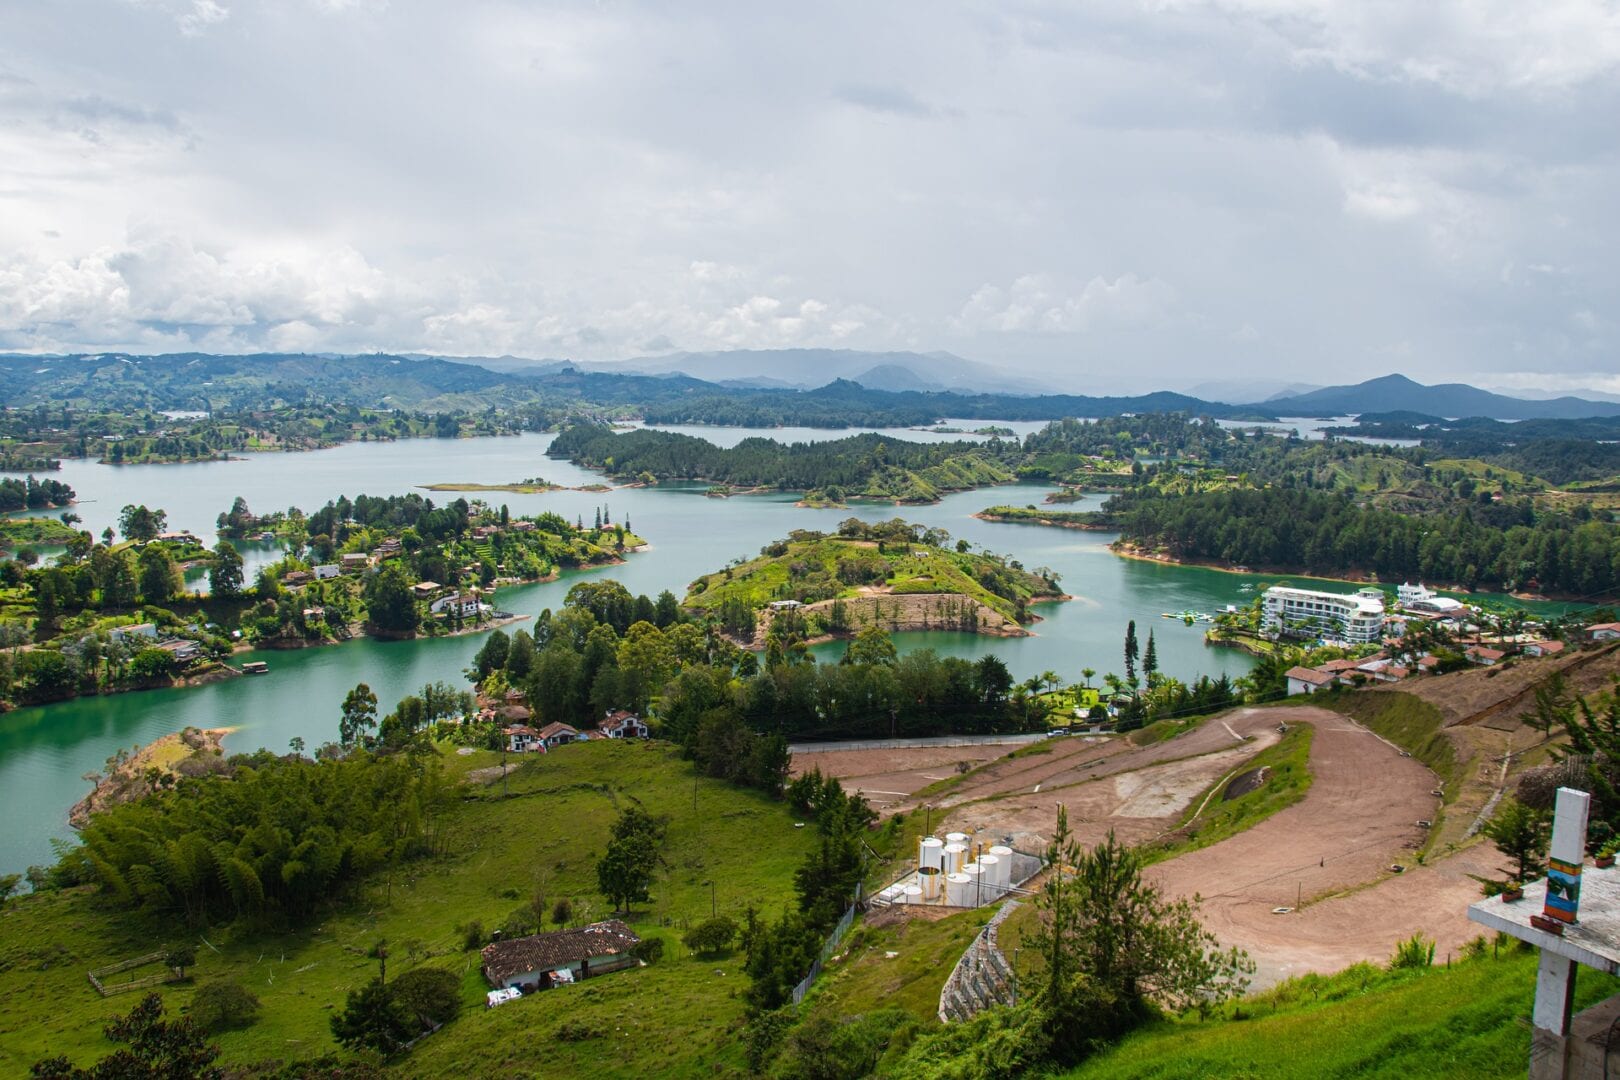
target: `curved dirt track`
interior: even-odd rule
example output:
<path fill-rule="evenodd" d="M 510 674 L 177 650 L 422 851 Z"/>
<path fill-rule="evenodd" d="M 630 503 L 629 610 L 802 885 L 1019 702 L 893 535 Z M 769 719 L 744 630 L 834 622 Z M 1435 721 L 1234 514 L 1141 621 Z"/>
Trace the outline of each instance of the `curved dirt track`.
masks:
<path fill-rule="evenodd" d="M 1414 849 L 1422 844 L 1426 832 L 1416 821 L 1436 817 L 1435 774 L 1365 729 L 1330 710 L 1301 706 L 1264 711 L 1267 718 L 1315 726 L 1309 761 L 1314 782 L 1301 802 L 1218 844 L 1165 861 L 1149 871 L 1173 895 L 1201 895 L 1204 924 L 1225 943 L 1246 948 L 1258 964 L 1257 987 L 1308 971 L 1333 971 L 1360 960 L 1386 960 L 1400 939 L 1419 931 L 1439 939 L 1442 954 L 1470 937 L 1465 907 L 1479 895 L 1477 884 L 1466 877 L 1479 857 L 1470 851 L 1434 867 L 1414 868 Z M 1272 914 L 1275 907 L 1295 907 L 1302 898 L 1304 909 L 1285 915 Z M 1389 866 L 1398 863 L 1411 868 L 1392 876 Z"/>

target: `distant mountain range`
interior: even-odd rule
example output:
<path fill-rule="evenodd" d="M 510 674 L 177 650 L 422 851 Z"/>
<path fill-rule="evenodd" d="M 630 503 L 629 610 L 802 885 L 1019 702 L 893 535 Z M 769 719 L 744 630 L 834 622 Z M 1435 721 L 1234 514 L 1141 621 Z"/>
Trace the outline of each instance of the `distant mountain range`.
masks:
<path fill-rule="evenodd" d="M 1255 403 L 1253 407 L 1288 416 L 1334 416 L 1403 411 L 1455 418 L 1486 417 L 1501 420 L 1562 419 L 1620 416 L 1620 403 L 1588 400 L 1570 396 L 1533 400 L 1511 397 L 1459 383 L 1425 386 L 1397 373 L 1349 386 L 1335 386 Z"/>
<path fill-rule="evenodd" d="M 0 405 L 70 404 L 102 408 L 195 409 L 259 407 L 280 402 L 330 402 L 431 411 L 581 401 L 638 408 L 666 423 L 701 422 L 765 426 L 796 424 L 928 423 L 938 418 L 1031 419 L 1177 411 L 1229 419 L 1405 412 L 1456 418 L 1484 417 L 1499 420 L 1564 419 L 1620 416 L 1620 403 L 1563 396 L 1530 401 L 1462 384 L 1425 386 L 1399 374 L 1352 385 L 1316 388 L 1238 403 L 1212 395 L 1217 389 L 1273 390 L 1276 381 L 1206 383 L 1201 396 L 1169 392 L 1105 397 L 1051 393 L 1051 388 L 948 353 L 792 349 L 678 354 L 609 364 L 497 357 L 296 354 L 222 355 L 193 353 L 146 356 L 122 353 L 0 356 Z"/>

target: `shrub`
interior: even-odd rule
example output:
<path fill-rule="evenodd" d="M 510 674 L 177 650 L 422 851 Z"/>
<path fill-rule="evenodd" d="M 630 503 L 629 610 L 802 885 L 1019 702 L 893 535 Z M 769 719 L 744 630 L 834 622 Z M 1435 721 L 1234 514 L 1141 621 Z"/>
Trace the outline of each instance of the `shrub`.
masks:
<path fill-rule="evenodd" d="M 556 901 L 551 912 L 551 920 L 555 926 L 563 926 L 573 918 L 573 906 L 568 898 L 563 898 Z"/>
<path fill-rule="evenodd" d="M 192 1002 L 189 1013 L 189 1018 L 203 1030 L 212 1033 L 251 1026 L 258 1018 L 260 1002 L 250 990 L 235 982 L 217 981 L 206 984 L 198 990 Z"/>
<path fill-rule="evenodd" d="M 481 922 L 475 920 L 458 927 L 458 931 L 463 935 L 463 951 L 473 951 L 481 948 L 485 941 L 485 932 Z"/>
<path fill-rule="evenodd" d="M 641 941 L 631 949 L 631 955 L 649 965 L 657 962 L 662 957 L 664 949 L 664 941 L 659 938 L 649 938 Z"/>
<path fill-rule="evenodd" d="M 406 972 L 393 980 L 389 987 L 394 997 L 426 1028 L 447 1022 L 459 1013 L 461 1006 L 459 977 L 446 969 L 434 967 L 419 967 Z"/>
<path fill-rule="evenodd" d="M 558 1026 L 555 1033 L 555 1039 L 564 1042 L 578 1042 L 603 1036 L 603 1030 L 585 1021 L 572 1019 L 565 1021 Z"/>
<path fill-rule="evenodd" d="M 709 955 L 721 953 L 729 948 L 736 936 L 737 924 L 726 916 L 719 916 L 705 921 L 690 930 L 682 939 L 687 948 L 697 955 Z"/>
<path fill-rule="evenodd" d="M 1396 951 L 1390 962 L 1390 970 L 1398 970 L 1416 968 L 1426 968 L 1432 965 L 1435 949 L 1435 941 L 1425 938 L 1419 933 L 1415 933 L 1411 938 L 1399 943 Z"/>

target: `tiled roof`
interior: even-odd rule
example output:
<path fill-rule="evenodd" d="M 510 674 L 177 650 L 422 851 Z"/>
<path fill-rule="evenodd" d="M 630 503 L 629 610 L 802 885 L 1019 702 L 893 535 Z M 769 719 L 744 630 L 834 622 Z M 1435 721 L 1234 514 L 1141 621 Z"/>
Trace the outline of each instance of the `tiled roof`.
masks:
<path fill-rule="evenodd" d="M 640 939 L 623 921 L 611 919 L 581 928 L 540 934 L 492 943 L 482 949 L 483 969 L 493 983 L 530 972 L 550 970 L 596 957 L 623 954 L 639 943 Z"/>

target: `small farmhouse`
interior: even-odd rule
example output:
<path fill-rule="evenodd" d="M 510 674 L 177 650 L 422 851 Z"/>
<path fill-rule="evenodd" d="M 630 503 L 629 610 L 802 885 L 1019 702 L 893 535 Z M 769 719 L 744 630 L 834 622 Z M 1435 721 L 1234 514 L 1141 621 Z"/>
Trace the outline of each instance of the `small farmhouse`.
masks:
<path fill-rule="evenodd" d="M 340 556 L 340 566 L 343 571 L 363 571 L 370 565 L 370 559 L 368 555 L 361 553 L 345 553 Z"/>
<path fill-rule="evenodd" d="M 316 580 L 328 580 L 337 578 L 340 575 L 341 569 L 338 564 L 320 564 L 313 567 L 313 573 Z"/>
<path fill-rule="evenodd" d="M 649 733 L 647 726 L 639 717 L 626 711 L 622 710 L 608 713 L 606 717 L 598 723 L 597 728 L 600 734 L 612 739 L 633 738 L 647 738 Z"/>
<path fill-rule="evenodd" d="M 489 605 L 482 603 L 476 591 L 453 593 L 433 601 L 429 607 L 430 612 L 436 615 L 442 614 L 464 618 L 475 618 L 482 612 L 486 613 L 492 610 Z"/>
<path fill-rule="evenodd" d="M 176 663 L 188 663 L 202 656 L 203 652 L 202 646 L 198 642 L 186 639 L 171 639 L 157 643 L 157 648 L 169 653 Z"/>
<path fill-rule="evenodd" d="M 1590 625 L 1586 628 L 1589 639 L 1596 641 L 1614 640 L 1620 637 L 1620 623 L 1610 622 Z"/>
<path fill-rule="evenodd" d="M 1335 673 L 1297 666 L 1286 673 L 1288 695 L 1309 694 L 1331 687 L 1338 677 Z"/>
<path fill-rule="evenodd" d="M 546 748 L 539 735 L 534 729 L 525 724 L 515 724 L 502 729 L 502 734 L 506 738 L 508 752 L 544 752 Z"/>
<path fill-rule="evenodd" d="M 540 729 L 538 733 L 539 737 L 548 750 L 564 744 L 575 741 L 579 735 L 578 730 L 567 724 L 559 722 L 553 722 Z"/>
<path fill-rule="evenodd" d="M 491 986 L 498 988 L 520 988 L 526 991 L 542 989 L 637 965 L 631 951 L 641 939 L 620 920 L 612 919 L 576 929 L 544 933 L 492 943 L 482 950 L 484 976 Z"/>

